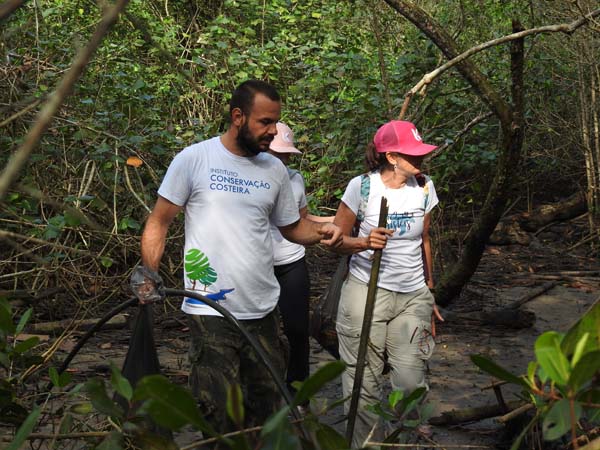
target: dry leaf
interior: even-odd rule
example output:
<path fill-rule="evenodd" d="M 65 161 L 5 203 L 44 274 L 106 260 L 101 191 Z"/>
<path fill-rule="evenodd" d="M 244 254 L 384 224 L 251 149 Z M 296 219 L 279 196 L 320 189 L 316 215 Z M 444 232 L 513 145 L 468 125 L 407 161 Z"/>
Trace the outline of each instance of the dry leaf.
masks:
<path fill-rule="evenodd" d="M 127 159 L 126 163 L 127 165 L 135 167 L 140 167 L 143 163 L 143 161 L 139 158 L 136 156 L 131 156 Z"/>
<path fill-rule="evenodd" d="M 104 343 L 100 345 L 100 348 L 105 350 L 107 349 L 111 349 L 112 347 L 112 343 L 108 342 L 109 343 Z"/>

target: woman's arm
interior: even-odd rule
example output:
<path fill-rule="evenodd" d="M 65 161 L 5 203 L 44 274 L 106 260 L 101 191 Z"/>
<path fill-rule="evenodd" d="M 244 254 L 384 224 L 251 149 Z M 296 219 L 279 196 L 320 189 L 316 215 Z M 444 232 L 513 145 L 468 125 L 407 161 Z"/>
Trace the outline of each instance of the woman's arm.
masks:
<path fill-rule="evenodd" d="M 423 231 L 422 235 L 423 255 L 423 263 L 425 279 L 427 286 L 431 289 L 435 288 L 435 284 L 433 278 L 433 266 L 431 244 L 429 231 L 430 229 L 431 213 L 427 213 L 424 217 Z"/>
<path fill-rule="evenodd" d="M 387 236 L 393 234 L 393 230 L 388 230 L 384 228 L 373 228 L 370 232 L 369 236 L 365 237 L 352 237 L 352 229 L 356 221 L 356 215 L 344 202 L 340 202 L 334 221 L 334 223 L 342 230 L 343 236 L 343 242 L 341 246 L 336 249 L 336 252 L 344 254 L 351 254 L 370 249 L 383 249 L 387 241 Z"/>
<path fill-rule="evenodd" d="M 431 213 L 426 213 L 424 219 L 423 232 L 422 236 L 423 256 L 423 263 L 425 280 L 429 289 L 434 289 L 435 284 L 433 278 L 433 263 L 430 237 L 429 232 L 431 220 Z M 439 311 L 436 304 L 434 302 L 431 320 L 431 332 L 434 337 L 436 336 L 435 320 L 444 321 L 444 320 Z"/>

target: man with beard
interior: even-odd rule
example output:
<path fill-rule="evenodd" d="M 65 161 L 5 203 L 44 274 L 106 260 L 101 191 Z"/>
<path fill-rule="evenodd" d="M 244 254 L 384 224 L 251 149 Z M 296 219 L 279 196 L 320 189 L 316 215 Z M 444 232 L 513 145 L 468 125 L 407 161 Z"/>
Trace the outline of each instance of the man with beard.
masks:
<path fill-rule="evenodd" d="M 280 118 L 281 104 L 279 95 L 274 87 L 262 81 L 250 80 L 243 83 L 234 91 L 230 104 L 230 126 L 224 134 L 190 146 L 175 156 L 158 191 L 158 200 L 146 223 L 141 242 L 142 266 L 135 267 L 132 277 L 132 288 L 142 304 L 160 299 L 162 282 L 157 273 L 164 250 L 167 231 L 174 217 L 183 210 L 185 214 L 184 280 L 186 289 L 196 291 L 217 301 L 230 312 L 262 343 L 274 366 L 280 369 L 282 378 L 284 364 L 278 336 L 279 322 L 275 308 L 279 297 L 279 285 L 274 275 L 270 223 L 276 224 L 286 239 L 304 245 L 319 243 L 332 247 L 341 245 L 341 231 L 332 223 L 317 223 L 300 217 L 294 200 L 287 170 L 282 163 L 266 151 L 277 132 L 276 124 Z M 206 304 L 186 297 L 181 309 L 188 314 L 191 333 L 190 357 L 191 365 L 190 384 L 208 421 L 220 432 L 231 431 L 233 426 L 226 413 L 227 387 L 237 384 L 241 386 L 244 399 L 246 426 L 259 425 L 280 406 L 281 399 L 274 380 L 240 332 Z"/>

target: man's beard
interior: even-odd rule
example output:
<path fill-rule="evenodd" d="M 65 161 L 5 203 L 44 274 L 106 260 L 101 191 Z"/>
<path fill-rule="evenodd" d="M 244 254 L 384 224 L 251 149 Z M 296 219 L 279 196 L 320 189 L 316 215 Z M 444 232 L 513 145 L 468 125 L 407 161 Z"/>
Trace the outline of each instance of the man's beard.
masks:
<path fill-rule="evenodd" d="M 252 136 L 248 128 L 247 123 L 244 123 L 239 129 L 236 139 L 239 146 L 250 155 L 255 156 L 262 152 L 268 151 L 260 147 L 259 142 L 256 138 Z"/>

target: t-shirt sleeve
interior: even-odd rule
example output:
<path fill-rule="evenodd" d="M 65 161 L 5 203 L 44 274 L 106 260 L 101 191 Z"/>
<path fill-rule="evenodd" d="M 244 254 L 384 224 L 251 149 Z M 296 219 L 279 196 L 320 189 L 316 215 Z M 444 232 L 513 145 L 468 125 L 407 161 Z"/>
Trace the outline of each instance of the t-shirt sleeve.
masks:
<path fill-rule="evenodd" d="M 293 193 L 299 209 L 301 209 L 307 206 L 307 201 L 305 191 L 305 185 L 304 180 L 302 176 L 299 172 L 295 172 L 293 176 L 290 179 L 292 186 Z"/>
<path fill-rule="evenodd" d="M 425 187 L 426 191 L 425 204 L 425 214 L 429 213 L 439 202 L 433 182 L 429 177 Z"/>
<path fill-rule="evenodd" d="M 361 189 L 361 176 L 353 178 L 349 183 L 343 195 L 341 200 L 346 206 L 352 210 L 355 215 L 357 214 L 359 209 L 361 198 L 360 187 Z"/>
<path fill-rule="evenodd" d="M 298 208 L 294 198 L 292 187 L 287 171 L 282 174 L 279 192 L 277 196 L 276 202 L 270 216 L 271 223 L 278 227 L 290 225 L 298 221 L 300 217 Z"/>
<path fill-rule="evenodd" d="M 191 194 L 192 186 L 190 174 L 192 170 L 192 152 L 187 149 L 185 149 L 177 154 L 169 166 L 166 174 L 158 190 L 158 194 L 162 197 L 179 206 L 184 206 Z"/>

